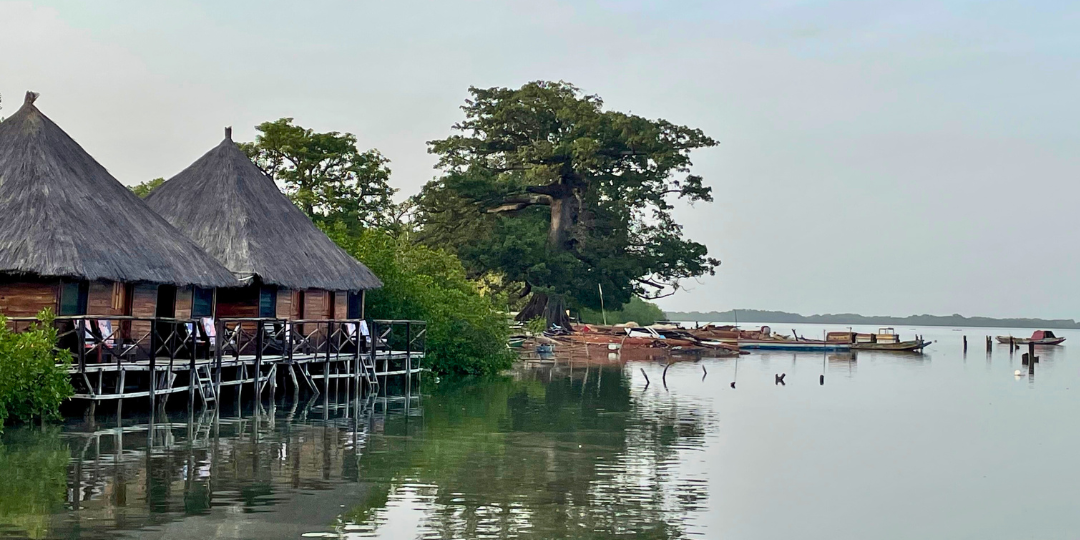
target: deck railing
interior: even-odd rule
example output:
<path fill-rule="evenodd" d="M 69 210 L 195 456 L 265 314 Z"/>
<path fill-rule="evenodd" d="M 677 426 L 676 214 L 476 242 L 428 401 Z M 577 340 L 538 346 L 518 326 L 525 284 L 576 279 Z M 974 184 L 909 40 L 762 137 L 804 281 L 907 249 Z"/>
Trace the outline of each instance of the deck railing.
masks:
<path fill-rule="evenodd" d="M 426 322 L 417 320 L 357 319 L 301 319 L 255 318 L 183 319 L 177 318 L 85 315 L 55 317 L 53 323 L 58 332 L 58 349 L 70 351 L 76 368 L 81 374 L 87 365 L 111 363 L 117 364 L 165 360 L 171 364 L 178 360 L 194 363 L 199 360 L 239 359 L 245 357 L 291 362 L 297 358 L 323 355 L 330 357 L 370 355 L 372 362 L 383 352 L 403 353 L 408 357 L 426 352 Z M 14 317 L 6 319 L 14 331 L 24 331 L 39 320 L 29 317 Z"/>

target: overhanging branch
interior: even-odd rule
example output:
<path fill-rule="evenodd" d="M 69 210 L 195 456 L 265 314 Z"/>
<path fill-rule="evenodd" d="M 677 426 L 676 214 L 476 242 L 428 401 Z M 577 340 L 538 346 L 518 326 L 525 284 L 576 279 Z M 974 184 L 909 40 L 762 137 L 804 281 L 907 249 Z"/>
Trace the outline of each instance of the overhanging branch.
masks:
<path fill-rule="evenodd" d="M 521 210 L 530 206 L 539 205 L 550 205 L 552 200 L 550 196 L 539 194 L 527 194 L 508 198 L 497 206 L 485 210 L 486 213 L 493 214 L 517 211 Z"/>

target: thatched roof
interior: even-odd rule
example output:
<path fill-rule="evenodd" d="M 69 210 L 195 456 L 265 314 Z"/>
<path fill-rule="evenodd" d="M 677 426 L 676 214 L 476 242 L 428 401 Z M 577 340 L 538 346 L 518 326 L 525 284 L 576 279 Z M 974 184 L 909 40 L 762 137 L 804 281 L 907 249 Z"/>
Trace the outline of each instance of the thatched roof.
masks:
<path fill-rule="evenodd" d="M 236 285 L 236 279 L 215 260 L 169 224 L 110 174 L 58 126 L 35 107 L 36 94 L 28 92 L 23 106 L 11 117 L 0 123 L 0 273 L 110 280 L 128 282 L 149 282 L 181 285 L 192 284 L 209 287 Z"/>
<path fill-rule="evenodd" d="M 231 130 L 226 129 L 226 139 L 186 169 L 154 190 L 146 199 L 150 206 L 244 281 L 257 276 L 261 282 L 292 289 L 361 290 L 381 287 L 382 283 L 368 268 L 341 249 L 280 191 L 273 179 L 264 174 L 231 139 Z"/>

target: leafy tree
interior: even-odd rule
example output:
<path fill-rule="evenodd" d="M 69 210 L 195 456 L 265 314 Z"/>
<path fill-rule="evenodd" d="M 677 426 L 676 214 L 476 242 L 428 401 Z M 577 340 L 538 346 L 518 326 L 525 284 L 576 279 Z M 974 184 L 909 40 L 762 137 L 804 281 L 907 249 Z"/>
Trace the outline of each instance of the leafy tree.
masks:
<path fill-rule="evenodd" d="M 263 123 L 256 127 L 259 133 L 254 143 L 242 143 L 242 147 L 252 160 L 270 176 L 284 185 L 286 193 L 314 222 L 326 224 L 340 222 L 351 226 L 378 226 L 386 223 L 386 217 L 393 214 L 394 206 L 392 197 L 396 190 L 389 186 L 389 160 L 374 149 L 361 152 L 357 147 L 356 137 L 348 133 L 330 132 L 320 133 L 294 124 L 292 118 L 283 118 L 276 121 Z"/>
<path fill-rule="evenodd" d="M 658 305 L 641 299 L 635 296 L 619 310 L 605 312 L 607 324 L 620 324 L 632 322 L 645 326 L 651 325 L 666 318 L 665 314 Z M 582 322 L 594 324 L 600 324 L 605 320 L 603 312 L 583 308 L 580 313 Z"/>
<path fill-rule="evenodd" d="M 513 357 L 506 346 L 509 330 L 506 318 L 498 308 L 504 304 L 499 298 L 481 294 L 474 283 L 468 279 L 460 262 L 453 254 L 410 241 L 404 236 L 373 228 L 351 231 L 340 223 L 326 230 L 328 234 L 339 245 L 370 268 L 384 283 L 384 287 L 367 292 L 367 312 L 374 318 L 425 320 L 427 324 L 425 365 L 439 373 L 490 374 L 510 367 Z"/>
<path fill-rule="evenodd" d="M 425 243 L 455 248 L 473 277 L 494 271 L 521 285 L 521 296 L 532 295 L 518 317 L 523 321 L 543 314 L 549 322 L 567 325 L 566 300 L 579 307 L 600 309 L 597 284 L 603 285 L 606 306 L 617 308 L 636 295 L 651 299 L 673 294 L 683 279 L 714 273 L 719 261 L 707 256 L 707 247 L 684 237 L 671 212 L 674 197 L 690 201 L 712 201 L 711 188 L 704 185 L 701 177 L 690 173 L 690 151 L 718 144 L 699 130 L 606 109 L 598 95 L 585 95 L 569 83 L 531 82 L 519 88 L 470 88 L 471 97 L 463 107 L 465 119 L 453 127 L 457 134 L 429 143 L 429 151 L 437 155 L 444 175 L 426 186 L 418 199 L 418 218 Z"/>
<path fill-rule="evenodd" d="M 155 178 L 130 187 L 130 188 L 139 198 L 145 198 L 154 190 L 164 183 L 164 178 Z"/>

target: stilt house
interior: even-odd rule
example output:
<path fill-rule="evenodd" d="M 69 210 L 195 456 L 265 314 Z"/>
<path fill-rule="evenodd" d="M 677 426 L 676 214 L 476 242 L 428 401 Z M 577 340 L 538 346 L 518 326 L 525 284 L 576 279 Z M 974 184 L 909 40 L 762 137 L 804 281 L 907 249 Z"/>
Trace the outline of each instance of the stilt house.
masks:
<path fill-rule="evenodd" d="M 231 138 L 231 129 L 227 129 L 224 141 L 154 191 L 145 199 L 151 207 L 231 271 L 244 286 L 218 290 L 217 311 L 219 317 L 255 317 L 289 319 L 356 319 L 364 317 L 364 291 L 383 285 L 369 269 L 339 247 L 281 192 L 276 183 L 256 166 Z"/>
<path fill-rule="evenodd" d="M 0 123 L 0 313 L 10 317 L 34 316 L 47 307 L 59 315 L 84 315 L 156 317 L 212 316 L 215 287 L 236 285 L 235 276 L 145 204 L 33 104 L 38 95 L 28 92 L 23 106 L 11 117 Z"/>

